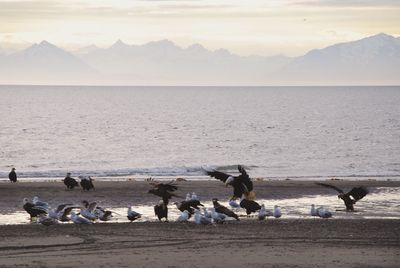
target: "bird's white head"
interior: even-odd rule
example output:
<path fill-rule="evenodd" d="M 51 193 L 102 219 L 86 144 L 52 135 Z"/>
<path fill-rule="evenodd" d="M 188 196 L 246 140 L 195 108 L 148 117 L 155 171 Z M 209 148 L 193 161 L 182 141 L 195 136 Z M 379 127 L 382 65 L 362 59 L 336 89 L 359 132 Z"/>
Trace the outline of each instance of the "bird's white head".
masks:
<path fill-rule="evenodd" d="M 28 203 L 28 201 L 29 203 L 28 198 L 24 198 L 23 201 L 23 203 L 24 205 Z"/>
<path fill-rule="evenodd" d="M 234 178 L 231 176 L 229 176 L 225 182 L 225 184 L 226 186 L 230 184 L 234 181 Z"/>

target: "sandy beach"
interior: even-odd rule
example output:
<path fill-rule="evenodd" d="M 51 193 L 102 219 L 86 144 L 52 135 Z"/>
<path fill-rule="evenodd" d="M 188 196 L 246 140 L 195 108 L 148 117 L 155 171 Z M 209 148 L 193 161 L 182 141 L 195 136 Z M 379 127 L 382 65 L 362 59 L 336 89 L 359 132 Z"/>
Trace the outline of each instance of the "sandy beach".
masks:
<path fill-rule="evenodd" d="M 240 222 L 230 221 L 222 225 L 198 226 L 191 222 L 186 224 L 149 222 L 119 223 L 100 223 L 89 226 L 78 226 L 70 224 L 64 224 L 48 227 L 32 224 L 8 225 L 0 225 L 0 267 L 72 267 L 89 265 L 93 267 L 281 267 L 397 267 L 400 260 L 400 219 L 291 219 L 285 218 L 262 221 L 243 218 Z M 148 182 L 127 181 L 121 182 L 95 181 L 96 190 L 92 192 L 84 192 L 79 189 L 67 192 L 62 182 L 26 182 L 14 184 L 4 182 L 0 183 L 0 213 L 5 214 L 21 210 L 21 200 L 25 197 L 39 196 L 51 204 L 57 204 L 65 202 L 79 202 L 84 199 L 97 201 L 109 208 L 125 207 L 129 205 L 146 205 L 156 203 L 158 198 L 147 193 L 149 186 Z M 304 196 L 335 194 L 328 189 L 320 187 L 309 181 L 254 181 L 257 197 L 262 199 L 297 198 Z M 225 200 L 231 193 L 231 189 L 216 181 L 185 181 L 176 183 L 179 187 L 178 194 L 183 197 L 188 192 L 196 191 L 204 201 L 216 197 Z M 347 189 L 359 185 L 365 185 L 373 192 L 380 187 L 400 188 L 400 181 L 335 181 L 328 182 Z"/>

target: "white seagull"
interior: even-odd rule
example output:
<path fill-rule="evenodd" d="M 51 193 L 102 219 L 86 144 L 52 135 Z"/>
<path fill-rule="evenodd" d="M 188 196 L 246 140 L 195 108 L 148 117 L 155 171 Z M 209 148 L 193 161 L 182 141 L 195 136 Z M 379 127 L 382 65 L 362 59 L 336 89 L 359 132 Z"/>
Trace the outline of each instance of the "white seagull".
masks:
<path fill-rule="evenodd" d="M 264 204 L 262 204 L 258 214 L 258 218 L 259 220 L 263 220 L 267 217 L 269 216 L 273 216 L 273 212 L 270 210 L 268 210 L 266 209 Z"/>
<path fill-rule="evenodd" d="M 83 217 L 81 217 L 74 212 L 71 212 L 71 219 L 74 224 L 93 224 L 93 222 Z"/>
<path fill-rule="evenodd" d="M 212 224 L 212 219 L 206 217 L 201 215 L 199 210 L 195 210 L 195 214 L 194 219 L 196 224 L 201 225 L 205 225 Z"/>
<path fill-rule="evenodd" d="M 332 217 L 332 213 L 326 209 L 322 207 L 320 207 L 317 209 L 317 213 L 319 217 L 324 218 L 328 218 Z"/>
<path fill-rule="evenodd" d="M 181 223 L 186 222 L 188 221 L 189 217 L 189 212 L 186 210 L 185 209 L 177 219 L 176 221 Z"/>
<path fill-rule="evenodd" d="M 274 208 L 273 216 L 276 218 L 280 218 L 282 215 L 281 210 L 279 206 L 275 205 Z"/>
<path fill-rule="evenodd" d="M 227 217 L 225 214 L 219 213 L 215 211 L 215 208 L 212 208 L 210 209 L 212 218 L 215 223 L 223 223 L 225 222 L 225 218 Z"/>
<path fill-rule="evenodd" d="M 310 212 L 311 216 L 319 216 L 317 210 L 317 208 L 316 210 L 314 203 L 313 205 L 312 203 Z"/>

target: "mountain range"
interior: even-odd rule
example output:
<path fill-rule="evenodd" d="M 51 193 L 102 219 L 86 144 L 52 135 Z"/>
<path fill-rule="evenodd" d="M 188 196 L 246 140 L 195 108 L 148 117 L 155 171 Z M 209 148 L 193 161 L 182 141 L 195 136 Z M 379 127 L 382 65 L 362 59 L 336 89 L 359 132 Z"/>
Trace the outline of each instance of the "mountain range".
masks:
<path fill-rule="evenodd" d="M 256 56 L 241 56 L 233 54 L 225 49 L 211 51 L 196 43 L 183 49 L 167 39 L 140 45 L 129 45 L 119 40 L 107 48 L 100 48 L 93 45 L 74 51 L 67 51 L 45 41 L 11 54 L 0 53 L 0 84 L 67 84 L 100 85 L 368 85 L 372 84 L 383 85 L 400 84 L 400 38 L 382 33 L 355 41 L 337 44 L 321 49 L 315 49 L 299 57 L 274 56 L 270 57 Z"/>

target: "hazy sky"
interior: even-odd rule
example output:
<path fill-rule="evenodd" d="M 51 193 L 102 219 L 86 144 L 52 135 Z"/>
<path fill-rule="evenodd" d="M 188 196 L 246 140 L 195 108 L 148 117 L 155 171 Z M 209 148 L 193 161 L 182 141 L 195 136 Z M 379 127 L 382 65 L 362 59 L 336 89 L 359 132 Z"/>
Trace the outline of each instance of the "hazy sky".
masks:
<path fill-rule="evenodd" d="M 105 47 L 120 39 L 129 44 L 139 44 L 167 38 L 184 47 L 194 43 L 200 43 L 209 49 L 226 48 L 235 53 L 243 55 L 255 54 L 262 55 L 284 54 L 290 56 L 302 55 L 310 49 L 324 47 L 335 43 L 355 40 L 381 32 L 396 36 L 400 36 L 400 0 L 261 0 L 120 0 L 116 1 L 106 0 L 0 0 L 0 43 L 35 43 L 45 39 L 57 45 L 71 49 L 91 44 Z"/>

